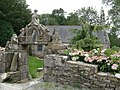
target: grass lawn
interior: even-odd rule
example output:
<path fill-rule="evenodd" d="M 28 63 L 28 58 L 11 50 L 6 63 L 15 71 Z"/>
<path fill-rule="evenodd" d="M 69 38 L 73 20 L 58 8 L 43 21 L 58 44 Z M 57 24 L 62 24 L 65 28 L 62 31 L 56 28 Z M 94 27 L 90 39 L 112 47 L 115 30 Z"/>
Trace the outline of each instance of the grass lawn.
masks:
<path fill-rule="evenodd" d="M 41 68 L 43 65 L 43 60 L 39 60 L 39 59 L 35 57 L 29 56 L 28 64 L 29 66 L 29 73 L 31 74 L 32 78 L 37 78 L 41 76 L 41 72 L 37 72 L 37 68 Z"/>

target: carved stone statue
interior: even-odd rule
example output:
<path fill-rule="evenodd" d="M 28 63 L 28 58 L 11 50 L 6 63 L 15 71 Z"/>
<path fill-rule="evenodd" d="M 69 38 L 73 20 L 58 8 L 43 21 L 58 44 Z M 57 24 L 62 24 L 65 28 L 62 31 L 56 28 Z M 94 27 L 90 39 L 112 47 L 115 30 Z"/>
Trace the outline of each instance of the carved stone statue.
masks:
<path fill-rule="evenodd" d="M 61 44 L 61 42 L 62 44 L 61 39 L 58 32 L 55 32 L 52 38 L 52 42 L 56 44 Z"/>
<path fill-rule="evenodd" d="M 13 34 L 12 38 L 11 36 L 11 41 L 7 41 L 5 48 L 5 51 L 12 50 L 17 50 L 18 48 L 18 38 L 16 34 Z"/>
<path fill-rule="evenodd" d="M 25 36 L 26 30 L 27 29 L 23 28 L 19 31 L 22 33 L 18 36 Z"/>
<path fill-rule="evenodd" d="M 39 15 L 37 14 L 38 10 L 34 10 L 34 12 L 32 16 L 32 23 L 35 25 L 39 25 Z"/>
<path fill-rule="evenodd" d="M 16 34 L 12 34 L 14 35 L 11 37 L 11 42 L 17 44 L 18 42 L 18 38 Z"/>
<path fill-rule="evenodd" d="M 2 52 L 6 51 L 4 50 L 6 49 L 0 46 L 0 52 L 4 51 Z"/>

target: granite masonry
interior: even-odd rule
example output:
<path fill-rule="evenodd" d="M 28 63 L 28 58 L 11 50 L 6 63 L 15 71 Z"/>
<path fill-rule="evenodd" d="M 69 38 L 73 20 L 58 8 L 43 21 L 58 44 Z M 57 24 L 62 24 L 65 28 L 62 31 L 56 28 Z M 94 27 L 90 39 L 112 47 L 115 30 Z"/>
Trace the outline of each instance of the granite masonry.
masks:
<path fill-rule="evenodd" d="M 106 73 L 98 72 L 97 67 L 97 65 L 88 64 L 78 61 L 69 61 L 69 58 L 67 56 L 57 55 L 47 55 L 44 60 L 44 76 L 43 78 L 45 82 L 51 82 L 58 83 L 66 85 L 70 85 L 74 87 L 77 87 L 82 88 L 87 87 L 91 90 L 120 90 L 120 79 L 116 77 L 115 76 L 108 73 Z"/>

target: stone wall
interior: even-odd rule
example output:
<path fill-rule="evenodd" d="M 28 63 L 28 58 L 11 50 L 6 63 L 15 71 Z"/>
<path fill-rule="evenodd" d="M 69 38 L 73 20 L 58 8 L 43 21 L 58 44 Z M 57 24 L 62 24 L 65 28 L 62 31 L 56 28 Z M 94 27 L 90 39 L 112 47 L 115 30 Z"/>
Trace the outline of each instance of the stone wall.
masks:
<path fill-rule="evenodd" d="M 5 71 L 5 59 L 3 59 L 4 57 L 4 53 L 2 52 L 0 52 L 0 73 L 4 73 Z"/>
<path fill-rule="evenodd" d="M 4 82 L 7 81 L 15 83 L 15 82 L 19 82 L 28 81 L 29 77 L 28 66 L 28 55 L 27 51 L 23 50 L 19 51 L 19 52 L 20 53 L 11 51 L 3 52 L 1 52 L 0 55 L 0 82 Z M 15 56 L 16 54 L 16 58 Z M 4 75 L 4 79 L 3 77 Z"/>
<path fill-rule="evenodd" d="M 120 79 L 116 77 L 113 75 L 106 73 L 102 73 L 101 71 L 101 73 L 97 71 L 97 65 L 93 65 L 84 63 L 83 62 L 75 61 L 67 61 L 67 58 L 65 56 L 53 55 L 47 55 L 44 60 L 44 73 L 45 73 L 43 78 L 45 82 L 51 82 L 60 83 L 66 85 L 70 85 L 76 87 L 84 88 L 85 87 L 89 88 L 91 90 L 120 90 Z"/>
<path fill-rule="evenodd" d="M 0 73 L 2 73 L 10 71 L 11 64 L 14 53 L 15 52 L 1 52 L 0 55 Z"/>

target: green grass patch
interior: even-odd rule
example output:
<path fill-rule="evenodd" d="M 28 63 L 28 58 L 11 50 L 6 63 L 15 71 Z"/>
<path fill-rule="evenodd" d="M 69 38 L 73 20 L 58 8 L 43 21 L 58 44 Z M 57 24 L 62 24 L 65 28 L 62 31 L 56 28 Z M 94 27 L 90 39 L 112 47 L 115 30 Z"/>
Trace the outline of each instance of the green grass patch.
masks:
<path fill-rule="evenodd" d="M 35 57 L 29 56 L 28 64 L 29 66 L 29 72 L 32 77 L 33 78 L 37 78 L 41 76 L 41 73 L 39 72 L 37 72 L 37 68 L 39 68 L 43 67 L 43 60 L 41 60 Z"/>

